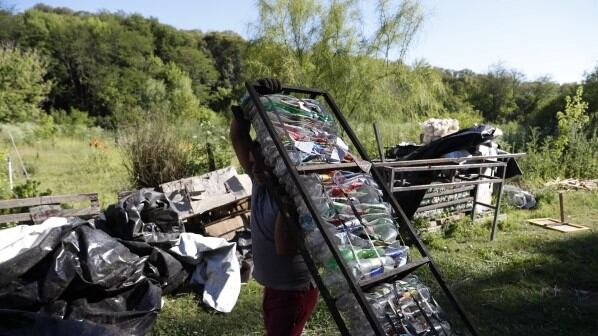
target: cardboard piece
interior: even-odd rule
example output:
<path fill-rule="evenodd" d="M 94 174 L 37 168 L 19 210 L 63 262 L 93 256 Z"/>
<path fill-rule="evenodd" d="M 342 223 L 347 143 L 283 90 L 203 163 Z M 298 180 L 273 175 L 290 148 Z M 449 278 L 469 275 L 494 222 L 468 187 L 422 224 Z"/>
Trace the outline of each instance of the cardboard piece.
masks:
<path fill-rule="evenodd" d="M 224 238 L 228 241 L 234 237 L 236 231 L 244 229 L 244 224 L 243 220 L 241 216 L 237 216 L 232 218 L 221 221 L 214 224 L 205 226 L 205 230 L 208 235 L 215 237 L 219 237 Z"/>
<path fill-rule="evenodd" d="M 252 187 L 251 181 L 248 175 L 244 174 L 239 175 L 234 167 L 227 167 L 201 175 L 164 183 L 160 187 L 172 204 L 179 211 L 180 219 L 185 219 L 231 203 L 237 200 L 251 195 Z"/>

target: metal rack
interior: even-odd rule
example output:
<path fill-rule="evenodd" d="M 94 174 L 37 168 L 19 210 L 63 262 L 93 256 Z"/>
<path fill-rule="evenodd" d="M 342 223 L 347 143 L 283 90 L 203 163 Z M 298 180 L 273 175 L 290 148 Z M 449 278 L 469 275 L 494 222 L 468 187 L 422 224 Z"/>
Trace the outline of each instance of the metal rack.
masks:
<path fill-rule="evenodd" d="M 258 113 L 275 145 L 291 178 L 321 233 L 325 242 L 345 279 L 351 292 L 355 297 L 376 335 L 386 335 L 375 315 L 373 309 L 364 296 L 364 290 L 377 284 L 394 280 L 405 276 L 426 264 L 446 296 L 459 315 L 464 325 L 472 335 L 479 335 L 462 307 L 448 286 L 430 254 L 392 194 L 378 169 L 372 169 L 370 172 L 374 180 L 382 190 L 385 201 L 389 202 L 393 211 L 397 217 L 401 228 L 405 230 L 422 256 L 419 260 L 409 262 L 405 265 L 366 281 L 356 281 L 352 276 L 336 245 L 332 240 L 332 235 L 326 227 L 324 221 L 315 207 L 299 174 L 308 172 L 341 169 L 357 169 L 358 165 L 354 163 L 342 164 L 320 164 L 305 166 L 295 166 L 290 159 L 260 100 L 256 88 L 260 86 L 255 82 L 246 82 L 246 87 Z M 311 98 L 323 98 L 362 159 L 373 164 L 363 146 L 351 128 L 333 99 L 326 91 L 297 87 L 283 86 L 283 94 L 289 94 L 294 93 L 307 95 Z M 298 239 L 300 250 L 326 304 L 342 335 L 350 335 L 346 325 L 335 303 L 335 299 L 326 288 L 313 260 L 303 244 L 302 239 Z M 297 224 L 296 230 L 301 230 Z"/>
<path fill-rule="evenodd" d="M 507 165 L 509 160 L 523 156 L 526 153 L 512 153 L 502 152 L 501 154 L 490 156 L 476 156 L 456 158 L 447 158 L 420 160 L 392 161 L 377 162 L 376 167 L 382 171 L 389 189 L 393 193 L 418 190 L 426 190 L 433 187 L 455 187 L 459 188 L 446 193 L 472 190 L 472 196 L 467 198 L 432 205 L 419 208 L 418 211 L 440 208 L 472 201 L 473 205 L 470 215 L 473 221 L 475 217 L 476 207 L 480 205 L 492 209 L 494 214 L 490 239 L 494 240 L 496 236 L 496 231 Z M 450 182 L 433 183 L 403 186 L 401 182 L 403 173 L 426 172 L 433 171 L 450 171 L 454 172 Z M 496 204 L 489 204 L 478 201 L 479 184 L 498 184 Z M 498 176 L 481 174 L 487 168 L 498 169 Z M 469 171 L 467 174 L 459 174 L 458 171 Z"/>

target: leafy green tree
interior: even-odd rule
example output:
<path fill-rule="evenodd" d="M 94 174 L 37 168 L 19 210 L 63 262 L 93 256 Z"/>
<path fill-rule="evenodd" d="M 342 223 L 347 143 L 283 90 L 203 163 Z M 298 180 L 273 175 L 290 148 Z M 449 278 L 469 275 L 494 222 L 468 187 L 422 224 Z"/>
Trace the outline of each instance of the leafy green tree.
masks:
<path fill-rule="evenodd" d="M 383 114 L 398 113 L 405 110 L 386 105 L 381 110 L 380 101 L 390 102 L 393 94 L 399 91 L 399 86 L 407 68 L 400 61 L 390 62 L 391 51 L 399 50 L 398 56 L 403 56 L 423 17 L 417 1 L 400 1 L 396 2 L 380 1 L 378 8 L 380 15 L 380 24 L 372 37 L 364 36 L 360 24 L 364 20 L 357 0 L 318 1 L 264 0 L 259 2 L 260 20 L 256 37 L 252 42 L 248 50 L 248 77 L 275 76 L 286 82 L 302 85 L 321 87 L 331 92 L 344 112 L 352 118 L 373 118 L 379 113 Z"/>
<path fill-rule="evenodd" d="M 243 80 L 243 69 L 245 42 L 237 33 L 225 31 L 227 32 L 212 32 L 208 33 L 203 37 L 207 48 L 210 52 L 214 61 L 214 65 L 219 74 L 218 80 L 216 83 L 216 89 L 212 91 L 212 95 L 209 104 L 211 108 L 217 111 L 224 111 L 229 109 L 232 99 L 241 95 L 244 89 Z"/>
<path fill-rule="evenodd" d="M 598 129 L 598 65 L 593 70 L 593 71 L 587 74 L 583 82 L 584 92 L 583 98 L 588 104 L 588 113 L 590 120 L 590 124 L 592 129 Z"/>
<path fill-rule="evenodd" d="M 511 120 L 517 115 L 518 107 L 516 102 L 519 86 L 522 78 L 521 74 L 513 70 L 508 70 L 499 64 L 492 67 L 486 75 L 480 77 L 479 87 L 479 91 L 473 94 L 470 101 L 475 108 L 480 111 L 487 120 L 494 121 L 504 121 Z"/>
<path fill-rule="evenodd" d="M 46 62 L 44 58 L 35 51 L 26 51 L 6 45 L 0 47 L 0 121 L 7 122 L 19 122 L 32 120 L 36 120 L 42 113 L 40 106 L 45 99 L 51 87 L 51 83 L 43 79 L 46 72 Z"/>
<path fill-rule="evenodd" d="M 588 115 L 587 116 L 588 103 L 583 100 L 583 87 L 579 86 L 574 97 L 567 96 L 564 111 L 557 112 L 557 116 L 559 133 L 554 145 L 561 151 L 562 151 L 569 142 L 570 134 L 573 132 L 580 132 L 589 123 L 590 119 Z"/>

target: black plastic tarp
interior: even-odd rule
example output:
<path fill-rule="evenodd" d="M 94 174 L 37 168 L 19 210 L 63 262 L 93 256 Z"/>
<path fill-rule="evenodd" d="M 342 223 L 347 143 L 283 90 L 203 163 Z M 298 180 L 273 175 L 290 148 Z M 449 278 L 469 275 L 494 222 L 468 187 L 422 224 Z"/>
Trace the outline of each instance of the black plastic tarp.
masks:
<path fill-rule="evenodd" d="M 141 257 L 133 253 L 121 243 L 103 231 L 95 229 L 90 223 L 79 220 L 75 220 L 65 225 L 50 228 L 48 234 L 40 233 L 41 238 L 32 249 L 27 249 L 15 259 L 20 260 L 30 256 L 34 261 L 10 271 L 0 273 L 0 305 L 3 309 L 0 321 L 0 332 L 5 335 L 22 335 L 26 326 L 23 322 L 36 318 L 40 318 L 30 325 L 32 329 L 47 323 L 57 325 L 51 318 L 67 320 L 85 320 L 94 324 L 107 325 L 129 335 L 144 335 L 150 331 L 156 319 L 160 307 L 162 290 L 158 284 L 144 275 L 147 257 Z M 65 328 L 85 328 L 85 326 L 66 323 Z M 0 264 L 2 269 L 16 263 L 14 262 Z M 20 316 L 24 319 L 20 322 L 14 316 Z M 87 332 L 93 334 L 94 327 Z M 39 313 L 32 315 L 24 312 Z M 60 332 L 54 335 L 64 334 Z"/>
<path fill-rule="evenodd" d="M 23 225 L 0 231 L 3 238 L 0 242 L 0 335 L 146 335 L 151 331 L 161 308 L 161 295 L 176 292 L 187 283 L 205 284 L 202 302 L 219 311 L 231 312 L 241 289 L 238 262 L 234 255 L 235 245 L 220 238 L 213 238 L 184 232 L 184 227 L 176 212 L 162 193 L 144 189 L 130 195 L 108 209 L 100 221 L 86 221 L 79 219 L 51 218 L 39 225 Z"/>
<path fill-rule="evenodd" d="M 449 153 L 457 151 L 464 150 L 472 154 L 476 154 L 478 146 L 494 139 L 496 129 L 487 125 L 478 125 L 473 127 L 463 129 L 459 131 L 440 138 L 425 145 L 419 146 L 411 146 L 407 149 L 397 148 L 391 149 L 386 153 L 393 158 L 403 161 L 412 160 L 421 160 L 439 158 Z M 415 190 L 394 193 L 395 197 L 401 206 L 407 217 L 412 218 L 419 206 L 427 190 Z M 435 180 L 437 172 L 430 171 L 428 172 L 417 172 L 405 173 L 400 177 L 413 185 L 419 185 L 428 184 Z M 507 168 L 507 177 L 520 175 L 521 171 L 514 159 L 509 161 Z M 392 157 L 392 154 L 403 154 L 409 153 L 400 157 Z"/>
<path fill-rule="evenodd" d="M 162 244 L 166 246 L 174 244 L 178 238 L 180 233 L 185 232 L 184 226 L 179 219 L 179 215 L 177 211 L 163 193 L 157 192 L 152 189 L 141 189 L 122 199 L 116 204 L 109 206 L 105 213 L 105 220 L 98 222 L 98 228 L 107 232 L 112 236 L 127 240 L 142 241 L 154 244 Z"/>

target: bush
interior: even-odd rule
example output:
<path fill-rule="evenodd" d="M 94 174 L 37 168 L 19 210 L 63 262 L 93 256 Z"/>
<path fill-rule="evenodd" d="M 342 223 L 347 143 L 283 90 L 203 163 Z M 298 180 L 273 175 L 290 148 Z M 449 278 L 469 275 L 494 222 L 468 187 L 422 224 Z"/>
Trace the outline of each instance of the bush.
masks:
<path fill-rule="evenodd" d="M 206 148 L 208 142 L 212 144 L 216 169 L 229 164 L 232 156 L 232 151 L 225 135 L 224 121 L 219 121 L 222 125 L 218 128 L 218 123 L 189 120 L 173 121 L 163 115 L 146 115 L 145 121 L 137 123 L 134 127 L 125 128 L 125 137 L 123 143 L 123 148 L 128 161 L 126 165 L 132 185 L 139 188 L 144 187 L 156 187 L 161 184 L 167 182 L 204 173 L 209 171 L 208 157 Z"/>
<path fill-rule="evenodd" d="M 40 182 L 36 180 L 28 179 L 25 183 L 15 186 L 13 192 L 14 198 L 28 198 L 42 196 L 47 196 L 52 194 L 52 191 L 49 189 L 42 191 L 39 190 Z"/>
<path fill-rule="evenodd" d="M 595 132 L 591 134 L 587 134 L 578 129 L 571 129 L 567 137 L 568 141 L 561 150 L 555 139 L 550 136 L 544 136 L 536 127 L 529 131 L 526 141 L 520 147 L 516 145 L 515 150 L 520 150 L 528 154 L 519 160 L 525 175 L 526 181 L 537 182 L 541 182 L 557 178 L 577 178 L 581 179 L 598 177 L 598 153 L 595 148 L 598 148 L 598 136 Z"/>

